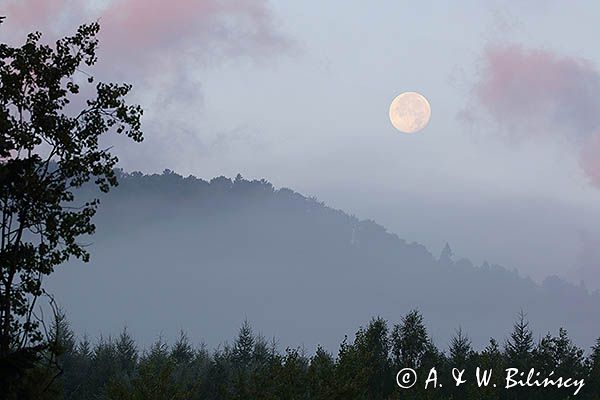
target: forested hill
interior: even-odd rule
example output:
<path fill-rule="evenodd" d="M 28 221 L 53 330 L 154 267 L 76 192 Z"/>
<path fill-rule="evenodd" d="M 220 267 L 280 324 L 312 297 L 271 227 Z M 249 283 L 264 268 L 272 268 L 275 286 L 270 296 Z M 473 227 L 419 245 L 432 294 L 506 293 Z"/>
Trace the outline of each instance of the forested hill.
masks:
<path fill-rule="evenodd" d="M 91 239 L 92 260 L 87 266 L 75 263 L 59 268 L 49 285 L 77 331 L 94 336 L 119 332 L 125 324 L 140 341 L 148 343 L 159 335 L 171 339 L 183 328 L 196 341 L 204 340 L 210 346 L 218 345 L 246 319 L 267 337 L 276 336 L 283 346 L 304 344 L 310 352 L 318 342 L 334 351 L 344 332 L 352 334 L 361 323 L 373 316 L 381 316 L 393 322 L 413 308 L 421 310 L 435 342 L 443 347 L 459 326 L 481 347 L 492 335 L 502 342 L 520 309 L 527 313 L 535 332 L 541 335 L 565 326 L 578 345 L 589 347 L 600 334 L 600 296 L 552 277 L 540 286 L 512 271 L 493 265 L 473 266 L 468 260 L 434 256 L 424 246 L 403 240 L 372 221 L 361 220 L 288 189 L 275 189 L 269 182 L 219 177 L 208 181 L 167 172 L 161 175 L 120 174 L 120 186 L 104 197 L 96 217 L 97 233 Z"/>

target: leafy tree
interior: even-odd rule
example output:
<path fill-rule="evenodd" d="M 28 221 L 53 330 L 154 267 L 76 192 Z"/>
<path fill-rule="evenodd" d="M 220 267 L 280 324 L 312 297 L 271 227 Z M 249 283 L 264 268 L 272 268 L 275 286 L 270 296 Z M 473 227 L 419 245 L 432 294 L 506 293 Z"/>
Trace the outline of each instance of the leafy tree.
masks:
<path fill-rule="evenodd" d="M 43 278 L 53 272 L 55 267 L 74 256 L 88 262 L 89 254 L 78 239 L 81 235 L 94 233 L 92 218 L 98 206 L 98 200 L 77 203 L 74 190 L 91 181 L 105 192 L 117 183 L 114 168 L 118 160 L 108 149 L 101 146 L 99 141 L 108 133 L 116 132 L 137 141 L 142 141 L 140 119 L 142 112 L 141 107 L 126 104 L 125 97 L 132 87 L 128 85 L 98 83 L 92 90 L 93 77 L 82 79 L 81 68 L 94 66 L 96 59 L 98 23 L 80 26 L 75 35 L 58 40 L 53 48 L 42 43 L 40 32 L 29 34 L 24 45 L 19 48 L 0 43 L 0 336 L 0 389 L 7 393 L 16 391 L 20 379 L 36 362 L 45 347 L 40 321 L 34 315 L 35 302 L 44 294 Z M 81 105 L 80 112 L 72 113 L 68 108 Z M 83 86 L 91 86 L 84 92 L 95 94 L 83 97 Z"/>

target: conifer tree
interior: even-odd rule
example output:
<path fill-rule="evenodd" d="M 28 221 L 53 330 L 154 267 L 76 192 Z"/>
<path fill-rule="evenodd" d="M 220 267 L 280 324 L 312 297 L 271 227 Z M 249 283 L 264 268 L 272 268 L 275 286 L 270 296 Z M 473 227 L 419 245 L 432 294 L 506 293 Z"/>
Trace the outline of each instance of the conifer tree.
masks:
<path fill-rule="evenodd" d="M 360 382 L 363 389 L 362 397 L 368 399 L 375 399 L 386 398 L 389 394 L 392 388 L 393 378 L 390 367 L 388 330 L 386 321 L 381 318 L 373 318 L 366 329 L 361 329 L 357 332 L 354 344 L 357 355 L 357 360 L 359 367 L 359 373 L 356 379 Z"/>
<path fill-rule="evenodd" d="M 463 331 L 460 326 L 456 333 L 451 340 L 449 348 L 449 352 L 450 356 L 449 360 L 452 365 L 457 368 L 467 366 L 467 362 L 472 358 L 473 352 L 471 341 L 467 335 Z"/>
<path fill-rule="evenodd" d="M 310 399 L 321 400 L 328 400 L 334 397 L 335 362 L 332 356 L 320 346 L 318 346 L 314 356 L 311 358 L 308 370 L 308 376 L 309 384 L 308 391 Z"/>
<path fill-rule="evenodd" d="M 526 318 L 526 314 L 521 310 L 513 327 L 513 330 L 509 338 L 506 343 L 505 350 L 507 361 L 516 368 L 525 369 L 529 366 L 532 358 L 534 348 L 533 333 L 529 327 L 529 322 Z"/>
<path fill-rule="evenodd" d="M 451 265 L 453 262 L 454 253 L 449 244 L 447 243 L 446 243 L 440 254 L 439 261 L 440 264 L 445 265 Z"/>
<path fill-rule="evenodd" d="M 420 367 L 421 363 L 429 342 L 429 338 L 424 324 L 422 315 L 415 309 L 403 317 L 401 323 L 394 326 L 391 336 L 391 342 L 393 362 L 394 366 L 398 368 L 411 368 L 415 369 Z"/>
<path fill-rule="evenodd" d="M 587 370 L 586 385 L 583 390 L 585 395 L 589 396 L 590 399 L 596 400 L 600 400 L 600 336 L 596 341 L 586 362 L 587 366 Z"/>
<path fill-rule="evenodd" d="M 242 367 L 248 365 L 252 359 L 254 348 L 255 338 L 251 327 L 248 321 L 246 320 L 241 327 L 233 347 L 232 351 L 233 359 L 235 363 Z"/>

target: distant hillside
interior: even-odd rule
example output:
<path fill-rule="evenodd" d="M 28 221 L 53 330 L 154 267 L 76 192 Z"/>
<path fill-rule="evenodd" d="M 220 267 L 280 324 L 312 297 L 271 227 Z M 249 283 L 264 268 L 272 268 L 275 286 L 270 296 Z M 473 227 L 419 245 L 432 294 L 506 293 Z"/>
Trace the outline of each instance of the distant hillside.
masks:
<path fill-rule="evenodd" d="M 93 336 L 117 332 L 125 325 L 144 343 L 160 334 L 170 339 L 184 328 L 196 341 L 205 340 L 209 346 L 217 345 L 247 319 L 267 336 L 276 336 L 282 345 L 304 343 L 310 352 L 318 342 L 335 350 L 341 332 L 352 334 L 361 323 L 378 314 L 393 322 L 414 307 L 422 310 L 435 341 L 441 348 L 460 325 L 470 335 L 476 345 L 483 345 L 491 335 L 502 341 L 517 313 L 522 309 L 529 315 L 534 331 L 540 334 L 566 327 L 578 345 L 589 346 L 600 333 L 600 296 L 552 277 L 541 287 L 512 271 L 493 265 L 474 266 L 467 260 L 439 260 L 421 245 L 404 241 L 374 222 L 361 220 L 288 189 L 276 189 L 266 181 L 246 181 L 239 176 L 233 180 L 221 177 L 207 181 L 166 171 L 163 175 L 121 174 L 119 187 L 104 197 L 96 219 L 97 233 L 91 240 L 92 261 L 87 265 L 74 264 L 62 267 L 50 282 L 57 299 L 65 308 L 76 330 Z"/>

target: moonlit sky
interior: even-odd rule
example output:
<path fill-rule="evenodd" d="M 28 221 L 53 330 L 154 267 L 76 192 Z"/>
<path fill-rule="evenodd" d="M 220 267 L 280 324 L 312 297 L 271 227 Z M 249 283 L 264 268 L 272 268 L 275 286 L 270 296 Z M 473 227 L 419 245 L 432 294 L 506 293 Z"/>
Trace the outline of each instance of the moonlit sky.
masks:
<path fill-rule="evenodd" d="M 53 35 L 70 32 L 77 23 L 99 18 L 103 26 L 101 60 L 94 74 L 103 80 L 124 80 L 135 85 L 131 99 L 145 106 L 145 141 L 141 145 L 116 142 L 123 169 L 157 173 L 168 169 L 209 179 L 218 175 L 266 178 L 278 187 L 290 187 L 362 218 L 373 219 L 406 240 L 420 242 L 437 254 L 447 240 L 459 257 L 502 264 L 540 281 L 553 273 L 594 290 L 600 288 L 600 89 L 600 44 L 596 39 L 600 5 L 590 1 L 458 1 L 445 5 L 431 1 L 332 1 L 326 2 L 185 0 L 166 2 L 155 0 L 72 1 L 66 0 L 0 0 L 0 13 L 9 17 L 0 31 L 0 39 L 16 41 L 21 33 L 36 28 Z M 427 128 L 413 136 L 397 133 L 387 116 L 390 101 L 403 91 L 418 91 L 429 99 L 433 115 Z"/>

